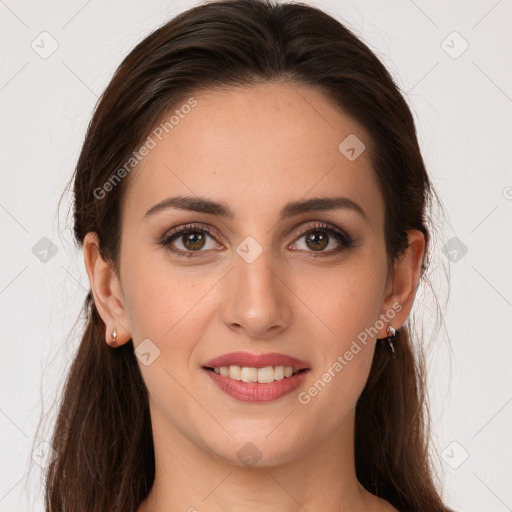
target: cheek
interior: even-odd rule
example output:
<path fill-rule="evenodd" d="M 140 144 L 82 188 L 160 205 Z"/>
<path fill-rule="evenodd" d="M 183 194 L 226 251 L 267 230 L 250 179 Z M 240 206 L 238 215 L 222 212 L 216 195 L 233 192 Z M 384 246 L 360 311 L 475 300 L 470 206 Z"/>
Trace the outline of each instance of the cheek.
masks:
<path fill-rule="evenodd" d="M 198 279 L 197 274 L 172 265 L 161 252 L 164 249 L 157 249 L 156 252 L 146 253 L 142 251 L 138 253 L 127 251 L 128 256 L 124 259 L 124 285 L 127 313 L 131 322 L 133 338 L 137 340 L 149 337 L 162 343 L 169 338 L 173 338 L 174 332 L 180 329 L 182 323 L 187 323 L 189 314 L 193 314 L 194 305 L 198 303 L 210 281 L 206 275 Z"/>
<path fill-rule="evenodd" d="M 311 287 L 303 287 L 301 293 L 308 298 L 304 301 L 313 305 L 314 312 L 319 321 L 314 320 L 319 329 L 315 337 L 314 331 L 309 331 L 314 340 L 313 350 L 317 364 L 309 386 L 299 398 L 299 402 L 319 415 L 324 411 L 330 411 L 325 428 L 333 427 L 341 421 L 356 404 L 357 400 L 365 385 L 371 367 L 376 339 L 375 327 L 379 317 L 386 274 L 386 266 L 371 258 L 360 258 L 356 264 L 340 268 L 330 276 L 318 272 L 315 282 L 319 286 Z"/>
<path fill-rule="evenodd" d="M 175 268 L 164 258 L 146 257 L 139 255 L 132 259 L 125 258 L 124 286 L 127 312 L 132 330 L 132 337 L 136 351 L 142 354 L 142 343 L 146 343 L 145 347 L 149 347 L 151 361 L 147 366 L 139 355 L 139 366 L 142 376 L 153 402 L 158 405 L 158 409 L 166 415 L 168 420 L 178 425 L 183 418 L 201 414 L 187 392 L 193 370 L 190 365 L 192 354 L 205 329 L 211 316 L 212 307 L 208 293 L 218 280 L 218 275 L 213 273 L 209 275 L 203 273 L 199 279 L 197 273 Z M 180 411 L 178 416 L 172 411 Z M 148 338 L 154 345 L 148 344 Z"/>
<path fill-rule="evenodd" d="M 219 279 L 219 272 L 200 273 L 192 268 L 178 268 L 160 255 L 146 255 L 142 254 L 132 259 L 125 258 L 125 283 L 126 308 L 132 331 L 132 337 L 135 349 L 144 340 L 150 339 L 156 346 L 158 355 L 154 367 L 140 366 L 144 377 L 153 378 L 148 373 L 148 368 L 166 370 L 182 382 L 190 378 L 194 351 L 202 338 L 217 309 L 212 302 L 216 294 L 212 293 Z M 158 372 L 160 381 L 156 384 L 169 381 L 169 375 Z M 151 371 L 152 376 L 157 372 Z"/>
<path fill-rule="evenodd" d="M 310 309 L 310 316 L 321 330 L 322 335 L 319 340 L 328 353 L 344 350 L 346 343 L 355 338 L 367 328 L 375 324 L 381 310 L 386 274 L 386 268 L 377 261 L 367 258 L 354 258 L 354 261 L 347 261 L 347 264 L 327 270 L 321 269 L 311 270 L 296 282 L 295 289 L 297 294 Z"/>

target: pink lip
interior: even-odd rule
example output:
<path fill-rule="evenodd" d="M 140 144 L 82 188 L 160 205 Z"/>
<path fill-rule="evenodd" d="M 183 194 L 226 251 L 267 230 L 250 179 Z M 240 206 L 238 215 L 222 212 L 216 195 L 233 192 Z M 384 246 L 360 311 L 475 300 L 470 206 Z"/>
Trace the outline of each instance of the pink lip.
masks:
<path fill-rule="evenodd" d="M 254 354 L 240 351 L 226 354 L 217 357 L 205 363 L 203 366 L 211 368 L 226 366 L 234 366 L 260 368 L 271 366 L 289 366 L 295 369 L 309 369 L 309 365 L 303 361 L 293 357 L 278 353 Z"/>
<path fill-rule="evenodd" d="M 204 369 L 205 372 L 222 391 L 237 400 L 245 402 L 268 402 L 276 400 L 298 388 L 310 370 L 303 371 L 296 374 L 291 377 L 286 377 L 279 381 L 275 381 L 271 383 L 246 383 L 242 381 L 234 380 L 216 373 L 212 370 Z"/>

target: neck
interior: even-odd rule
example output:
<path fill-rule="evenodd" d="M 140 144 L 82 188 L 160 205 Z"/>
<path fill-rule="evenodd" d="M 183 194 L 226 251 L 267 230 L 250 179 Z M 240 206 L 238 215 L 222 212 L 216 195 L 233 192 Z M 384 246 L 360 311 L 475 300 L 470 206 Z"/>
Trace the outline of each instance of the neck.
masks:
<path fill-rule="evenodd" d="M 155 512 L 161 510 L 180 510 L 192 512 L 236 510 L 240 512 L 268 512 L 278 510 L 282 512 L 315 511 L 327 512 L 385 510 L 394 510 L 382 507 L 383 502 L 366 491 L 358 482 L 355 473 L 353 449 L 354 414 L 347 418 L 343 425 L 321 444 L 308 452 L 300 452 L 300 456 L 291 458 L 286 462 L 273 465 L 247 467 L 234 464 L 202 448 L 183 435 L 161 416 L 150 400 L 155 456 L 155 478 L 153 486 L 147 498 L 141 505 L 138 512 Z"/>

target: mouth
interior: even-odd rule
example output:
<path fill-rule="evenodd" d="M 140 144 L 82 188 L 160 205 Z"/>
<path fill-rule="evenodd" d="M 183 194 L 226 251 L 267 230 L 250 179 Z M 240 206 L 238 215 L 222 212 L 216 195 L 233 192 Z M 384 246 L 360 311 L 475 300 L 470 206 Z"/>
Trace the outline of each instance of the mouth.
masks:
<path fill-rule="evenodd" d="M 237 352 L 218 357 L 206 363 L 202 368 L 207 375 L 221 391 L 238 401 L 247 402 L 268 402 L 276 400 L 290 393 L 298 388 L 311 370 L 307 363 L 293 357 L 275 353 L 267 354 L 252 354 L 245 352 Z"/>
<path fill-rule="evenodd" d="M 247 383 L 253 383 L 266 384 L 287 379 L 299 373 L 310 370 L 306 368 L 294 368 L 291 366 L 268 366 L 260 368 L 234 365 L 229 366 L 211 367 L 202 367 L 205 369 L 227 378 L 231 380 L 240 381 Z"/>

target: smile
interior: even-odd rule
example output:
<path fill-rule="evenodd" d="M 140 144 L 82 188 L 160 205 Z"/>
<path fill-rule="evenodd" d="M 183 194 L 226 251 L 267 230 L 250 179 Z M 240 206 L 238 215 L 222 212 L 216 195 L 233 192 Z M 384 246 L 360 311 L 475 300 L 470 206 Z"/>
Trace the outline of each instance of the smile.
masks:
<path fill-rule="evenodd" d="M 303 370 L 289 366 L 269 366 L 261 368 L 251 367 L 242 367 L 234 365 L 235 366 L 225 366 L 210 368 L 212 370 L 217 374 L 233 380 L 246 382 L 247 383 L 261 383 L 259 384 L 270 383 L 282 380 L 285 378 L 289 378 Z"/>
<path fill-rule="evenodd" d="M 282 366 L 258 368 L 252 367 L 242 367 L 233 365 L 228 367 L 203 367 L 203 371 L 223 393 L 240 402 L 271 402 L 279 399 L 291 393 L 301 386 L 304 379 L 310 371 L 309 369 L 296 369 Z"/>

